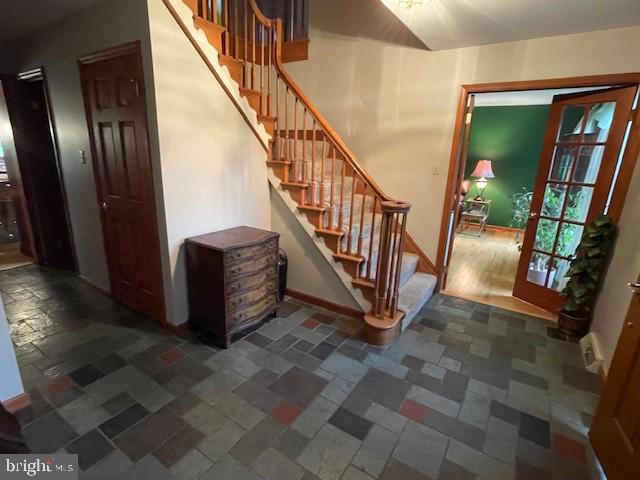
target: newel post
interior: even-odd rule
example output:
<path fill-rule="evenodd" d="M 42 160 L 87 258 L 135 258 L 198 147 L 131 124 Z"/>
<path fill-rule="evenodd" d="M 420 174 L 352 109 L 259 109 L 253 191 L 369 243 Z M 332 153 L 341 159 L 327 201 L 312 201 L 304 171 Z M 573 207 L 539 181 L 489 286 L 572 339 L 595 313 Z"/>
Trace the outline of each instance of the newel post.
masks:
<path fill-rule="evenodd" d="M 375 280 L 374 299 L 371 312 L 365 315 L 367 342 L 378 345 L 386 345 L 390 343 L 399 335 L 401 322 L 404 312 L 398 310 L 399 286 L 407 215 L 411 207 L 410 203 L 393 201 L 384 201 L 380 203 L 382 215 Z"/>

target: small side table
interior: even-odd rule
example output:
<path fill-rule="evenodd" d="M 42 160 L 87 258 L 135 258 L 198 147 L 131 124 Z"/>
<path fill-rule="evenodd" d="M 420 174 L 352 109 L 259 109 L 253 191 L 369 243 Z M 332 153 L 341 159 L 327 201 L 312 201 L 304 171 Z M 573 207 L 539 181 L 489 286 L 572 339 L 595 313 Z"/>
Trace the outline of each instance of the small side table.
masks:
<path fill-rule="evenodd" d="M 478 225 L 478 236 L 481 236 L 483 231 L 486 231 L 486 223 L 490 213 L 491 200 L 486 200 L 470 199 L 463 202 L 470 207 L 469 209 L 461 213 L 461 218 L 459 226 L 459 230 L 462 234 L 470 225 Z"/>

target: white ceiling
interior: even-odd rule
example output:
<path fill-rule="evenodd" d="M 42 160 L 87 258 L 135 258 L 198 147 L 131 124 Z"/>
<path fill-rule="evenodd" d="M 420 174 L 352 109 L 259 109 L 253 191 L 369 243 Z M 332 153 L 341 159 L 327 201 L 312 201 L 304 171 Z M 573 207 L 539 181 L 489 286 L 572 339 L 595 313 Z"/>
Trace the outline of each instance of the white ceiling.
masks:
<path fill-rule="evenodd" d="M 586 91 L 602 89 L 604 87 L 591 87 L 587 88 L 577 88 L 557 89 L 535 90 L 488 93 L 475 94 L 474 107 L 495 106 L 511 106 L 534 105 L 550 105 L 555 95 L 575 93 Z"/>
<path fill-rule="evenodd" d="M 63 18 L 77 11 L 88 8 L 104 0 L 0 0 L 0 40 L 5 41 L 25 35 L 39 28 Z"/>
<path fill-rule="evenodd" d="M 640 0 L 425 0 L 423 5 L 408 9 L 400 4 L 399 0 L 380 0 L 432 50 L 438 50 L 576 33 L 630 26 L 640 25 Z"/>

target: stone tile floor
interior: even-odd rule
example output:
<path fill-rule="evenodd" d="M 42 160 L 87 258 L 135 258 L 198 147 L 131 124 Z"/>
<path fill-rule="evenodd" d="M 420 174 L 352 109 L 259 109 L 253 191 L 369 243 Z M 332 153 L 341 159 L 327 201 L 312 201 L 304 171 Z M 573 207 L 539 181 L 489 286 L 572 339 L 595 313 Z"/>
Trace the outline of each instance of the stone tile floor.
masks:
<path fill-rule="evenodd" d="M 79 454 L 82 479 L 175 479 L 352 480 L 571 479 L 591 478 L 586 434 L 599 397 L 599 379 L 583 370 L 578 345 L 556 339 L 550 324 L 537 319 L 449 297 L 435 296 L 394 344 L 384 350 L 362 342 L 360 323 L 289 299 L 281 308 L 279 316 L 222 352 L 204 345 L 193 336 L 179 338 L 166 334 L 154 323 L 107 298 L 69 274 L 31 266 L 0 273 L 0 286 L 25 384 L 34 404 L 17 414 L 29 446 L 38 453 L 65 451 Z"/>

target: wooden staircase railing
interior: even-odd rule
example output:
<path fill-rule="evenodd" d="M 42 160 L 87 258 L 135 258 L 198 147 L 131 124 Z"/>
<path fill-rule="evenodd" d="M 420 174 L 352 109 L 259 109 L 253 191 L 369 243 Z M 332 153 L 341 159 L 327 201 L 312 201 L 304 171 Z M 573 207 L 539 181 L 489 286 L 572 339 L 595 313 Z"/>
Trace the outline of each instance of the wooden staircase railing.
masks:
<path fill-rule="evenodd" d="M 397 333 L 404 313 L 398 310 L 398 301 L 403 252 L 407 251 L 419 255 L 418 271 L 435 273 L 433 265 L 406 233 L 406 222 L 410 204 L 391 199 L 357 162 L 353 153 L 286 71 L 282 59 L 282 20 L 264 17 L 254 0 L 184 0 L 193 11 L 195 24 L 204 30 L 209 40 L 220 52 L 220 63 L 228 67 L 233 78 L 239 83 L 241 94 L 245 96 L 272 138 L 270 142 L 268 163 L 298 203 L 298 209 L 305 214 L 315 227 L 315 231 L 334 252 L 334 259 L 340 261 L 372 305 L 372 309 L 365 317 L 369 342 L 379 344 L 389 343 Z"/>

